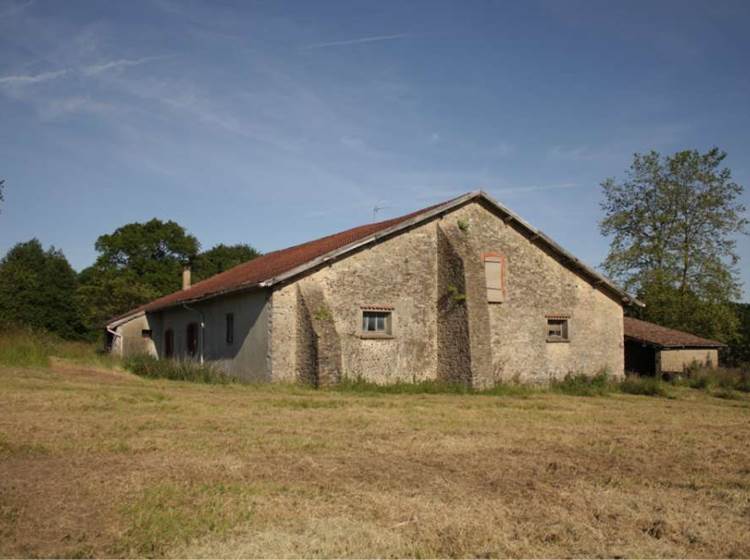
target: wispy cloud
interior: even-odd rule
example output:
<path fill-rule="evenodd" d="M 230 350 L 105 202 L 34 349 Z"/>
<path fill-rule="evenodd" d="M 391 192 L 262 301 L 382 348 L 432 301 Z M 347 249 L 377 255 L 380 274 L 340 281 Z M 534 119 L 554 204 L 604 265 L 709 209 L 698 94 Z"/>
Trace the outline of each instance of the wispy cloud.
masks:
<path fill-rule="evenodd" d="M 154 56 L 137 59 L 121 59 L 113 60 L 91 65 L 82 66 L 74 69 L 68 68 L 31 75 L 16 75 L 0 76 L 0 86 L 6 86 L 16 88 L 32 85 L 57 79 L 73 73 L 78 73 L 88 76 L 95 76 L 104 72 L 111 71 L 119 68 L 137 66 L 151 61 L 169 58 L 169 56 Z"/>
<path fill-rule="evenodd" d="M 363 37 L 346 40 L 317 43 L 305 46 L 301 50 L 312 50 L 317 49 L 352 45 L 386 41 L 401 39 L 411 37 L 412 35 L 408 33 L 401 33 L 399 34 L 372 36 Z"/>
<path fill-rule="evenodd" d="M 161 56 L 153 56 L 136 59 L 123 59 L 113 60 L 97 64 L 86 66 L 81 69 L 82 73 L 89 76 L 100 74 L 100 73 L 120 68 L 136 66 L 153 61 L 166 59 L 172 57 L 169 55 L 165 55 Z"/>
<path fill-rule="evenodd" d="M 66 69 L 46 72 L 34 75 L 13 75 L 0 77 L 0 85 L 15 87 L 30 85 L 55 79 L 65 75 L 70 71 Z"/>

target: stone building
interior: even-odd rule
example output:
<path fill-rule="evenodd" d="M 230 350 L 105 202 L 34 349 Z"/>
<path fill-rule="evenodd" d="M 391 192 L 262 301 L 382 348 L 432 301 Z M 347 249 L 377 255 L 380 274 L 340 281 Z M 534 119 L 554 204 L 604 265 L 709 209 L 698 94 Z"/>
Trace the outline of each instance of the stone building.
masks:
<path fill-rule="evenodd" d="M 616 376 L 624 375 L 623 306 L 640 303 L 483 192 L 476 191 L 405 216 L 362 226 L 287 249 L 267 254 L 129 312 L 107 325 L 112 351 L 124 355 L 146 352 L 162 358 L 188 358 L 213 362 L 235 376 L 253 380 L 286 381 L 304 380 L 315 385 L 334 383 L 347 376 L 383 383 L 435 379 L 463 382 L 482 388 L 501 380 L 541 382 L 573 372 L 594 373 L 605 370 Z"/>
<path fill-rule="evenodd" d="M 624 317 L 625 350 L 625 371 L 646 375 L 682 374 L 691 365 L 714 368 L 718 366 L 719 360 L 718 351 L 727 345 L 717 341 L 703 338 L 689 333 L 668 328 L 663 326 L 629 317 Z"/>

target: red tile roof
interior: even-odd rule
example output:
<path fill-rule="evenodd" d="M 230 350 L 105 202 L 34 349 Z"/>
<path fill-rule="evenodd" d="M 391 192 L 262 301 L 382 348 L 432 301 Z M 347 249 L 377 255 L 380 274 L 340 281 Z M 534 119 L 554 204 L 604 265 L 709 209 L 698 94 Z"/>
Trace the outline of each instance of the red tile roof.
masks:
<path fill-rule="evenodd" d="M 152 301 L 113 319 L 113 321 L 145 311 L 154 311 L 164 308 L 205 298 L 222 293 L 253 286 L 290 271 L 330 252 L 344 247 L 406 221 L 445 203 L 423 209 L 400 217 L 361 226 L 305 243 L 262 255 L 197 283 L 187 289 L 172 293 Z"/>
<path fill-rule="evenodd" d="M 143 312 L 149 312 L 259 285 L 271 285 L 284 275 L 292 275 L 319 264 L 316 259 L 323 259 L 375 236 L 389 234 L 407 227 L 412 223 L 419 223 L 443 212 L 447 212 L 471 200 L 481 200 L 495 208 L 538 243 L 542 243 L 561 257 L 561 262 L 588 278 L 597 286 L 604 287 L 621 298 L 624 303 L 642 304 L 601 275 L 581 262 L 539 230 L 535 229 L 514 213 L 491 198 L 483 191 L 474 191 L 445 202 L 396 218 L 357 227 L 296 246 L 266 254 L 195 284 L 191 288 L 166 295 L 111 320 L 109 325 Z"/>
<path fill-rule="evenodd" d="M 672 348 L 691 347 L 702 348 L 725 347 L 723 343 L 713 340 L 702 338 L 686 332 L 672 329 L 648 322 L 629 317 L 624 317 L 624 337 L 642 342 L 666 348 Z"/>

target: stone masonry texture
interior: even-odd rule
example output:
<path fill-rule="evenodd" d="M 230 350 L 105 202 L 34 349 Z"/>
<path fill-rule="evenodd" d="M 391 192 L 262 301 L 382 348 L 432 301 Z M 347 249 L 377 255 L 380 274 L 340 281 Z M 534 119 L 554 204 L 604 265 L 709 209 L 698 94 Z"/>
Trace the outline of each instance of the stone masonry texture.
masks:
<path fill-rule="evenodd" d="M 604 369 L 614 376 L 623 376 L 623 309 L 616 297 L 603 292 L 568 267 L 481 202 L 472 201 L 439 217 L 395 236 L 370 245 L 273 290 L 270 302 L 269 360 L 272 380 L 306 380 L 316 383 L 333 383 L 342 377 L 361 378 L 381 383 L 442 378 L 484 387 L 498 381 L 544 382 L 572 373 L 594 374 Z M 504 302 L 487 303 L 483 257 L 485 253 L 503 254 L 506 265 Z M 373 338 L 361 333 L 361 309 L 374 306 L 392 307 L 392 336 Z M 568 316 L 569 342 L 547 342 L 547 315 Z"/>

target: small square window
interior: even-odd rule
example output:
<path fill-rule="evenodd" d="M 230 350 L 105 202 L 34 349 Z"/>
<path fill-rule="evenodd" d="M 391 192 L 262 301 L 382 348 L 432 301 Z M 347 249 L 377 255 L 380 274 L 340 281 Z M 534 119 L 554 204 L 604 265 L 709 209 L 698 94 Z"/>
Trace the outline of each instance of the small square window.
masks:
<path fill-rule="evenodd" d="M 552 342 L 565 342 L 569 340 L 568 319 L 554 318 L 547 318 L 547 341 Z"/>
<path fill-rule="evenodd" d="M 152 338 L 152 330 L 150 329 L 142 329 L 141 334 L 142 337 L 145 338 Z"/>
<path fill-rule="evenodd" d="M 392 322 L 391 311 L 379 311 L 363 310 L 362 315 L 362 330 L 363 334 L 379 335 L 392 335 L 392 330 L 391 326 Z"/>
<path fill-rule="evenodd" d="M 230 345 L 233 344 L 234 338 L 234 313 L 226 313 L 226 343 Z"/>

